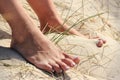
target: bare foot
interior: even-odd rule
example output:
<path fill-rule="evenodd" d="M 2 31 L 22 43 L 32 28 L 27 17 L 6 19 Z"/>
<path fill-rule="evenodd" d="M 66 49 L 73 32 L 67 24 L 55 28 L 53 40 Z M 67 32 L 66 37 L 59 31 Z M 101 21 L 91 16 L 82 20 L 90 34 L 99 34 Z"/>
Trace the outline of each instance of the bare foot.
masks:
<path fill-rule="evenodd" d="M 16 50 L 27 60 L 31 63 L 35 65 L 37 67 L 41 69 L 43 69 L 50 72 L 53 71 L 59 72 L 68 70 L 71 67 L 76 66 L 74 65 L 80 62 L 78 61 L 80 61 L 78 57 L 76 58 L 65 53 L 54 45 L 51 41 L 46 38 L 36 25 L 32 22 L 31 18 L 27 14 L 22 6 L 21 4 L 20 6 L 19 0 L 0 0 L 0 11 L 3 16 L 6 20 L 10 26 L 12 30 L 12 40 L 11 47 Z M 50 1 L 48 0 L 42 0 L 45 1 Z M 33 0 L 34 3 L 35 0 Z M 31 0 L 27 0 L 29 1 Z"/>
<path fill-rule="evenodd" d="M 54 45 L 54 44 L 45 37 L 44 38 L 43 34 L 41 39 L 40 35 L 41 34 L 38 29 L 38 32 L 35 32 L 35 35 L 30 35 L 32 34 L 27 35 L 23 41 L 19 41 L 19 37 L 17 38 L 18 40 L 13 39 L 12 42 L 11 47 L 13 48 L 22 54 L 24 58 L 33 64 L 37 67 L 44 70 L 51 72 L 56 71 L 57 73 L 68 70 L 70 67 L 74 67 L 75 65 L 79 63 L 79 61 L 80 61 L 78 57 L 74 57 L 65 53 Z"/>
<path fill-rule="evenodd" d="M 41 31 L 44 33 L 48 32 L 49 30 L 54 31 L 59 33 L 62 32 L 66 31 L 71 27 L 67 26 L 69 25 L 63 24 L 62 20 L 57 17 L 51 17 L 53 18 L 48 17 L 47 19 L 41 20 Z M 69 34 L 73 34 L 84 38 L 91 39 L 98 39 L 98 42 L 96 43 L 97 47 L 102 47 L 104 43 L 105 45 L 106 42 L 107 41 L 98 37 L 93 37 L 85 36 L 81 34 L 76 30 L 72 28 L 67 32 Z"/>
<path fill-rule="evenodd" d="M 29 3 L 37 15 L 39 19 L 41 26 L 41 31 L 44 33 L 50 30 L 58 32 L 63 32 L 69 29 L 70 27 L 69 26 L 65 24 L 63 26 L 63 21 L 62 20 L 59 16 L 56 9 L 54 4 L 52 0 L 28 0 Z M 79 35 L 78 36 L 86 38 L 85 36 L 79 33 L 79 32 L 72 28 L 73 29 L 71 29 L 67 32 L 75 35 Z M 98 47 L 102 46 L 106 41 L 102 40 L 99 40 L 97 44 Z"/>

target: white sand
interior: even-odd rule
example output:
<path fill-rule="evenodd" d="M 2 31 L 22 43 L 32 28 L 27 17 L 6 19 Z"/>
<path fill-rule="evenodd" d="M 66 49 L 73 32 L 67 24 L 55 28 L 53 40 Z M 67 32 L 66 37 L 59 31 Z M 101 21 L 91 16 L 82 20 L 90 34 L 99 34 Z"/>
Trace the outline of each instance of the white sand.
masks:
<path fill-rule="evenodd" d="M 76 25 L 75 28 L 84 34 L 91 34 L 89 35 L 94 36 L 97 34 L 101 36 L 103 38 L 107 40 L 107 44 L 106 44 L 101 48 L 97 48 L 95 44 L 96 44 L 96 40 L 85 39 L 77 36 L 65 36 L 58 44 L 60 48 L 71 54 L 79 56 L 81 59 L 81 63 L 76 67 L 68 71 L 64 78 L 62 74 L 57 78 L 59 79 L 49 77 L 48 75 L 37 69 L 31 65 L 27 63 L 18 55 L 14 51 L 4 47 L 9 47 L 10 43 L 11 33 L 10 29 L 7 23 L 1 18 L 0 19 L 0 46 L 0 80 L 51 80 L 119 80 L 120 78 L 120 62 L 119 64 L 120 56 L 120 38 L 119 29 L 120 31 L 119 22 L 120 24 L 119 17 L 120 19 L 119 10 L 120 12 L 119 4 L 120 0 L 85 0 L 82 3 L 82 0 L 74 0 L 68 16 L 70 16 L 75 11 L 79 8 L 80 8 L 70 19 L 67 23 L 71 26 L 72 25 L 80 18 L 80 20 L 82 20 L 86 18 L 97 14 L 102 12 L 106 12 L 102 15 L 93 17 L 82 22 Z M 72 0 L 54 0 L 58 11 L 64 20 L 67 13 L 68 15 L 68 11 L 70 7 L 71 3 Z M 39 24 L 35 15 L 28 5 L 24 0 L 20 0 L 23 2 L 23 5 L 30 15 L 35 23 L 39 26 Z M 49 34 L 48 37 L 51 38 L 56 34 Z M 105 11 L 109 11 L 109 13 L 108 13 Z M 82 27 L 81 28 L 81 29 L 78 28 Z M 81 4 L 83 3 L 84 5 Z"/>

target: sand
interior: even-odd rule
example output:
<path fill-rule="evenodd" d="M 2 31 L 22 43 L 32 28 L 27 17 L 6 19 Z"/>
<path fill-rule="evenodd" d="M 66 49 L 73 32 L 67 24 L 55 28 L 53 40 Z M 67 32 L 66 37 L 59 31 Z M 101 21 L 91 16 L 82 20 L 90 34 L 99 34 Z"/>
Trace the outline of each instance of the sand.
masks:
<path fill-rule="evenodd" d="M 120 56 L 120 34 L 119 29 L 120 31 L 119 22 L 120 22 L 119 17 L 120 19 L 119 10 L 120 12 L 119 4 L 120 0 L 109 1 L 111 0 L 83 0 L 85 1 L 79 0 L 73 0 L 73 4 L 72 2 L 71 4 L 72 0 L 54 0 L 54 2 L 58 11 L 60 16 L 65 20 L 68 19 L 67 24 L 71 26 L 77 22 L 75 21 L 77 21 L 81 22 L 74 26 L 77 30 L 83 34 L 90 34 L 90 36 L 94 36 L 98 35 L 103 38 L 107 40 L 107 43 L 101 48 L 96 47 L 96 44 L 97 40 L 91 39 L 86 39 L 73 35 L 67 35 L 62 36 L 62 39 L 58 42 L 57 46 L 58 46 L 65 51 L 70 54 L 76 55 L 80 57 L 82 59 L 81 60 L 80 64 L 76 66 L 76 67 L 69 70 L 65 73 L 55 75 L 44 72 L 36 68 L 32 65 L 25 61 L 19 54 L 19 53 L 9 48 L 11 40 L 11 31 L 9 26 L 6 22 L 1 16 L 0 19 L 0 73 L 0 80 L 119 80 L 120 78 L 120 62 L 119 64 Z M 36 24 L 36 25 L 40 26 L 37 18 L 35 14 L 28 5 L 25 0 L 20 0 L 23 4 L 23 6 Z M 53 33 L 51 34 L 46 35 L 49 39 L 53 39 L 54 34 L 56 37 L 60 34 Z"/>

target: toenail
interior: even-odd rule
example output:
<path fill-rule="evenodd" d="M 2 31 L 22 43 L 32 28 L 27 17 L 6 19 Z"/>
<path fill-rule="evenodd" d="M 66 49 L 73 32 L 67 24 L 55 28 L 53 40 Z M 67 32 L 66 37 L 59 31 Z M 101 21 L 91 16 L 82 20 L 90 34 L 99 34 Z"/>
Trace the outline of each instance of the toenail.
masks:
<path fill-rule="evenodd" d="M 73 63 L 71 65 L 72 67 L 76 65 L 77 64 Z"/>
<path fill-rule="evenodd" d="M 103 40 L 104 45 L 107 41 L 105 40 Z"/>
<path fill-rule="evenodd" d="M 68 67 L 67 65 L 66 70 L 70 69 L 69 65 Z"/>
<path fill-rule="evenodd" d="M 55 72 L 53 69 L 52 72 Z"/>
<path fill-rule="evenodd" d="M 62 73 L 63 71 L 64 70 L 60 70 L 59 73 Z"/>
<path fill-rule="evenodd" d="M 75 59 L 79 58 L 77 57 L 77 56 L 73 58 Z"/>
<path fill-rule="evenodd" d="M 102 40 L 105 45 L 106 41 L 107 40 L 100 38 L 102 39 L 98 39 L 98 40 Z"/>

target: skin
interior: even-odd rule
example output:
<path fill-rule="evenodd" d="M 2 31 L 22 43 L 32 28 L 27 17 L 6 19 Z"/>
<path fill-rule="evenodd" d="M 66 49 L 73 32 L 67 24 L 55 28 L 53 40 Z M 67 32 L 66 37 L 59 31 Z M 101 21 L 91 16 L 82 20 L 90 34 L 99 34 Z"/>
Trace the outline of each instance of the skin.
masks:
<path fill-rule="evenodd" d="M 41 26 L 41 31 L 44 33 L 50 30 L 51 28 L 54 32 L 55 31 L 59 33 L 65 31 L 69 29 L 69 26 L 66 24 L 63 25 L 63 21 L 62 20 L 59 16 L 52 0 L 27 0 L 30 5 L 33 9 L 37 15 L 39 19 Z M 98 37 L 93 37 L 89 38 L 89 36 L 85 36 L 81 34 L 73 28 L 71 29 L 70 29 L 68 33 L 76 35 L 84 38 L 91 39 L 98 39 L 98 42 L 96 43 L 97 47 L 102 47 L 104 43 L 105 45 L 106 41 L 106 40 L 101 39 Z"/>
<path fill-rule="evenodd" d="M 2 15 L 6 20 L 10 26 L 12 30 L 12 37 L 11 48 L 15 49 L 16 50 L 21 54 L 22 54 L 24 58 L 37 67 L 46 71 L 51 72 L 55 71 L 59 73 L 60 72 L 65 71 L 79 63 L 80 59 L 77 57 L 69 55 L 54 45 L 51 41 L 46 38 L 42 32 L 42 31 L 47 23 L 48 24 L 46 29 L 44 30 L 47 31 L 51 28 L 52 29 L 54 28 L 55 31 L 59 31 L 59 32 L 67 30 L 70 27 L 65 24 L 63 27 L 62 25 L 63 21 L 58 16 L 52 1 L 50 0 L 28 0 L 29 3 L 37 15 L 40 21 L 41 25 L 41 30 L 35 25 L 29 16 L 25 11 L 22 6 L 19 2 L 19 0 L 0 0 L 0 12 Z M 68 32 L 79 36 L 84 37 L 83 35 L 78 32 L 74 29 L 72 29 Z M 102 46 L 104 41 L 102 40 L 101 39 L 98 43 L 100 42 L 99 46 Z M 57 28 L 57 26 L 61 26 L 62 27 Z"/>
<path fill-rule="evenodd" d="M 0 0 L 0 12 L 2 15 L 6 20 L 10 26 L 12 30 L 12 38 L 11 47 L 18 51 L 19 53 L 23 55 L 23 57 L 33 64 L 37 67 L 44 70 L 51 72 L 55 71 L 59 73 L 59 72 L 68 70 L 69 68 L 73 67 L 77 64 L 79 63 L 80 59 L 77 57 L 72 56 L 67 54 L 63 51 L 61 50 L 57 47 L 49 40 L 48 40 L 35 24 L 33 23 L 31 19 L 20 4 L 19 1 L 20 0 Z"/>
<path fill-rule="evenodd" d="M 54 5 L 52 0 L 27 0 L 28 2 L 31 6 L 37 15 L 41 24 L 41 31 L 43 31 L 43 29 L 44 29 L 45 32 L 49 30 L 50 28 L 53 29 L 58 32 L 62 32 L 68 29 L 70 27 L 65 24 L 63 25 L 65 26 L 62 25 L 63 23 L 62 19 L 61 19 L 57 13 L 57 12 Z M 79 32 L 72 28 L 69 32 L 69 33 L 77 35 L 81 36 L 80 35 L 82 36 Z M 44 28 L 46 26 L 47 23 L 47 27 L 45 29 Z M 41 9 L 42 7 L 42 11 Z"/>

